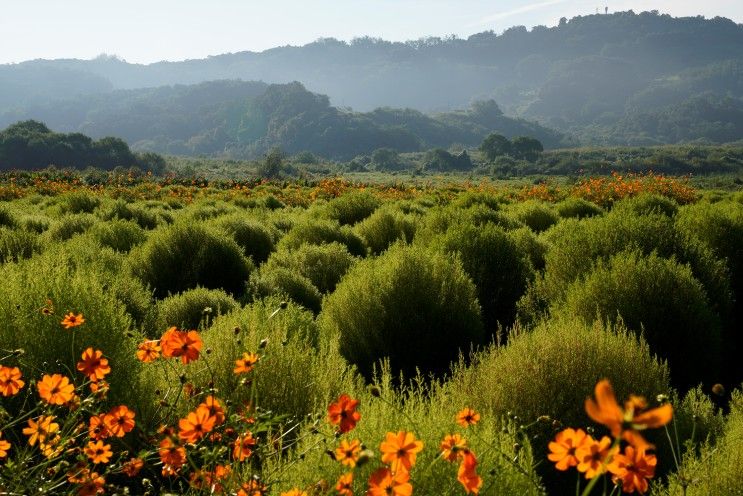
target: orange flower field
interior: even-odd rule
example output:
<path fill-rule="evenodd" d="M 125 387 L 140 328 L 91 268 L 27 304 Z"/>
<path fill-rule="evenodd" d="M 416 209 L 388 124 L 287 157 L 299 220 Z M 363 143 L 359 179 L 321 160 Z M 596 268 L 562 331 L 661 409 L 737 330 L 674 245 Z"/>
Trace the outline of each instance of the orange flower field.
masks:
<path fill-rule="evenodd" d="M 678 496 L 743 494 L 743 376 L 739 364 L 743 292 L 743 196 L 737 192 L 694 189 L 689 179 L 646 174 L 534 183 L 459 182 L 360 184 L 337 178 L 311 182 L 213 182 L 126 174 L 88 185 L 79 175 L 48 173 L 5 175 L 0 189 L 0 494 L 217 494 L 247 496 L 582 495 L 644 494 Z"/>

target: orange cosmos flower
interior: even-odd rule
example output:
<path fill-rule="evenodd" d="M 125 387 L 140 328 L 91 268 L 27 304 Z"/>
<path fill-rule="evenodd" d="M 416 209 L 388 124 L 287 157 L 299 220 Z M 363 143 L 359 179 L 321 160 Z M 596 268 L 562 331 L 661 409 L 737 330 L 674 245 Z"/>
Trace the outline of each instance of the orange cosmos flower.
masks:
<path fill-rule="evenodd" d="M 72 400 L 74 395 L 74 385 L 70 383 L 68 378 L 59 374 L 44 375 L 41 381 L 37 383 L 37 386 L 40 397 L 48 403 L 55 405 L 62 405 Z"/>
<path fill-rule="evenodd" d="M 2 439 L 2 432 L 0 432 L 0 459 L 7 457 L 8 452 L 11 448 L 11 444 L 5 440 Z"/>
<path fill-rule="evenodd" d="M 141 470 L 144 466 L 144 461 L 139 458 L 132 458 L 126 462 L 122 466 L 122 471 L 129 477 L 135 477 Z"/>
<path fill-rule="evenodd" d="M 586 411 L 590 418 L 597 422 L 602 424 L 609 428 L 613 437 L 620 437 L 637 448 L 645 450 L 651 449 L 652 445 L 641 436 L 638 431 L 660 427 L 670 422 L 673 414 L 673 407 L 667 403 L 659 407 L 644 411 L 647 405 L 644 399 L 632 395 L 623 409 L 618 405 L 613 389 L 608 380 L 604 379 L 595 386 L 596 401 L 590 398 L 586 399 L 585 406 Z"/>
<path fill-rule="evenodd" d="M 468 426 L 477 424 L 480 420 L 481 417 L 479 413 L 472 409 L 467 407 L 463 409 L 457 414 L 456 421 L 459 425 L 466 428 Z"/>
<path fill-rule="evenodd" d="M 158 453 L 163 464 L 174 469 L 180 468 L 185 463 L 186 457 L 186 450 L 181 446 L 176 444 L 169 438 L 165 438 L 160 443 Z"/>
<path fill-rule="evenodd" d="M 85 454 L 93 464 L 104 463 L 108 463 L 112 455 L 111 446 L 108 444 L 104 444 L 103 441 L 90 441 L 84 450 Z"/>
<path fill-rule="evenodd" d="M 77 489 L 77 496 L 94 496 L 104 493 L 105 479 L 96 472 L 92 472 L 86 476 L 86 478 Z"/>
<path fill-rule="evenodd" d="M 442 441 L 440 446 L 440 450 L 443 458 L 449 462 L 453 462 L 462 457 L 467 447 L 466 441 L 460 434 L 455 434 L 451 435 L 446 435 Z"/>
<path fill-rule="evenodd" d="M 0 395 L 7 397 L 12 396 L 18 393 L 20 389 L 24 386 L 25 382 L 21 380 L 22 374 L 18 367 L 10 367 L 0 366 Z"/>
<path fill-rule="evenodd" d="M 190 443 L 196 443 L 205 435 L 213 429 L 215 424 L 215 418 L 211 416 L 207 408 L 200 407 L 194 412 L 190 412 L 185 419 L 179 420 L 179 437 L 183 442 Z"/>
<path fill-rule="evenodd" d="M 591 479 L 604 473 L 607 469 L 606 460 L 617 452 L 619 448 L 610 449 L 613 441 L 606 435 L 599 441 L 594 440 L 591 436 L 587 436 L 587 441 L 576 450 L 576 457 L 579 462 L 577 468 L 579 472 L 585 472 L 586 479 Z"/>
<path fill-rule="evenodd" d="M 163 335 L 160 342 L 163 356 L 167 358 L 175 358 L 180 357 L 183 364 L 187 364 L 198 359 L 203 343 L 197 331 L 183 331 L 179 330 L 175 327 L 171 327 Z"/>
<path fill-rule="evenodd" d="M 259 357 L 256 353 L 248 352 L 242 354 L 242 358 L 235 361 L 236 367 L 235 365 L 234 372 L 235 374 L 239 374 L 248 373 L 252 371 L 255 365 L 259 361 Z"/>
<path fill-rule="evenodd" d="M 409 473 L 403 470 L 398 471 L 393 473 L 389 468 L 383 468 L 376 471 L 370 476 L 369 483 L 369 489 L 366 496 L 411 496 L 413 490 L 412 486 L 409 482 Z"/>
<path fill-rule="evenodd" d="M 655 470 L 657 462 L 655 455 L 646 453 L 644 449 L 634 447 L 630 445 L 625 448 L 624 454 L 616 454 L 607 468 L 613 475 L 613 479 L 616 484 L 621 480 L 623 492 L 630 493 L 636 491 L 643 495 L 648 489 L 648 483 L 647 479 L 654 477 Z"/>
<path fill-rule="evenodd" d="M 108 364 L 108 359 L 104 358 L 102 352 L 89 347 L 82 354 L 81 361 L 77 363 L 77 370 L 88 376 L 91 381 L 96 382 L 103 379 L 111 370 Z"/>
<path fill-rule="evenodd" d="M 42 415 L 35 420 L 30 418 L 27 422 L 29 426 L 23 429 L 23 434 L 29 436 L 28 445 L 34 446 L 37 441 L 41 443 L 45 442 L 47 438 L 53 436 L 59 429 L 59 423 L 54 422 L 55 418 L 54 416 L 46 416 Z"/>
<path fill-rule="evenodd" d="M 214 417 L 217 425 L 222 424 L 225 420 L 225 412 L 218 399 L 211 395 L 208 395 L 205 399 L 199 406 L 199 408 L 206 408 L 209 412 L 210 416 Z"/>
<path fill-rule="evenodd" d="M 350 397 L 346 394 L 342 394 L 335 403 L 332 403 L 328 408 L 329 422 L 334 425 L 338 425 L 340 433 L 345 433 L 353 429 L 361 417 L 360 413 L 356 411 L 359 401 Z"/>
<path fill-rule="evenodd" d="M 394 472 L 398 472 L 401 466 L 405 471 L 409 471 L 416 461 L 416 456 L 423 448 L 423 443 L 415 438 L 414 434 L 411 432 L 400 431 L 397 433 L 388 432 L 384 441 L 380 444 L 381 458 L 382 462 L 390 465 Z"/>
<path fill-rule="evenodd" d="M 253 449 L 257 443 L 251 432 L 248 431 L 237 438 L 234 444 L 233 451 L 233 457 L 241 462 L 250 457 Z"/>
<path fill-rule="evenodd" d="M 577 466 L 579 462 L 577 455 L 577 450 L 585 445 L 590 444 L 589 439 L 584 431 L 580 429 L 575 430 L 571 428 L 567 428 L 560 432 L 556 436 L 555 441 L 548 443 L 549 452 L 548 459 L 556 463 L 556 468 L 561 471 L 569 470 L 568 468 Z"/>
<path fill-rule="evenodd" d="M 265 496 L 268 494 L 268 490 L 267 486 L 252 478 L 249 482 L 243 483 L 237 493 L 237 496 Z"/>
<path fill-rule="evenodd" d="M 352 468 L 355 467 L 361 452 L 361 444 L 359 440 L 354 440 L 349 443 L 347 440 L 342 440 L 339 447 L 334 450 L 335 459 L 345 465 Z"/>
<path fill-rule="evenodd" d="M 148 340 L 138 345 L 136 353 L 137 358 L 141 361 L 145 363 L 150 363 L 154 361 L 160 357 L 161 347 L 158 341 Z"/>
<path fill-rule="evenodd" d="M 71 312 L 67 313 L 64 318 L 61 322 L 61 325 L 68 329 L 81 325 L 85 322 L 82 312 L 77 315 Z"/>
<path fill-rule="evenodd" d="M 349 472 L 342 475 L 337 482 L 335 489 L 339 496 L 353 496 L 352 484 L 353 482 L 353 473 Z"/>
<path fill-rule="evenodd" d="M 462 461 L 458 470 L 458 481 L 463 485 L 466 494 L 478 494 L 483 482 L 481 477 L 476 472 L 477 460 L 474 454 L 467 449 L 464 453 Z"/>
<path fill-rule="evenodd" d="M 308 496 L 306 492 L 296 488 L 286 492 L 282 492 L 280 496 Z"/>
<path fill-rule="evenodd" d="M 88 429 L 89 437 L 94 440 L 101 440 L 107 438 L 110 434 L 107 429 L 105 423 L 105 414 L 99 414 L 90 417 L 89 421 L 89 425 Z"/>
<path fill-rule="evenodd" d="M 133 429 L 135 425 L 135 413 L 126 406 L 124 404 L 111 409 L 104 417 L 104 421 L 106 428 L 111 436 L 122 437 Z"/>

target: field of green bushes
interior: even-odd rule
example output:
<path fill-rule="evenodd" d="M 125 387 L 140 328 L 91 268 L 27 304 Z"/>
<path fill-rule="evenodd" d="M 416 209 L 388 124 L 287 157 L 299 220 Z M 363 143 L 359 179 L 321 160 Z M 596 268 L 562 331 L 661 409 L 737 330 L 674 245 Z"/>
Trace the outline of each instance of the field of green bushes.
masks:
<path fill-rule="evenodd" d="M 40 405 L 35 384 L 43 374 L 62 373 L 84 387 L 75 365 L 86 347 L 102 350 L 111 365 L 108 394 L 99 407 L 126 405 L 136 413 L 136 430 L 112 441 L 111 466 L 95 465 L 105 481 L 100 490 L 116 494 L 213 493 L 234 494 L 251 479 L 277 495 L 295 488 L 309 495 L 336 494 L 335 481 L 348 470 L 328 455 L 339 441 L 327 421 L 327 409 L 343 392 L 358 400 L 361 419 L 354 431 L 340 438 L 362 439 L 370 461 L 354 469 L 353 494 L 365 494 L 370 473 L 380 465 L 378 447 L 386 432 L 411 431 L 425 446 L 409 476 L 415 495 L 465 495 L 454 467 L 439 458 L 439 444 L 446 433 L 462 432 L 477 455 L 483 495 L 573 494 L 577 472 L 559 472 L 547 458 L 548 444 L 562 427 L 582 427 L 598 436 L 606 430 L 589 419 L 583 405 L 600 379 L 609 378 L 620 402 L 631 394 L 641 395 L 654 407 L 660 394 L 675 406 L 671 425 L 643 433 L 657 448 L 658 465 L 648 492 L 658 495 L 743 495 L 743 335 L 743 193 L 695 190 L 693 199 L 632 190 L 619 200 L 597 203 L 570 195 L 550 201 L 520 197 L 507 187 L 440 186 L 399 194 L 382 186 L 330 188 L 290 182 L 260 185 L 244 193 L 165 184 L 147 189 L 76 185 L 54 188 L 39 184 L 0 203 L 0 366 L 20 368 L 26 385 L 17 395 L 0 396 L 0 432 L 11 448 L 0 462 L 0 489 L 9 494 L 85 493 L 64 474 L 76 463 L 87 463 L 79 449 L 88 439 L 80 436 L 56 459 L 31 446 L 22 431 L 27 419 L 43 412 L 87 426 L 88 400 L 73 409 Z M 218 484 L 197 484 L 191 475 L 230 458 L 214 444 L 188 452 L 204 466 L 187 465 L 176 476 L 163 476 L 161 459 L 151 452 L 163 425 L 176 426 L 208 392 L 233 409 L 253 409 L 257 443 L 254 457 L 231 465 L 231 474 Z M 143 341 L 156 340 L 172 326 L 198 332 L 204 342 L 199 361 L 142 363 L 134 353 Z M 248 350 L 261 356 L 248 377 L 234 374 L 235 360 Z M 456 413 L 467 406 L 482 414 L 478 425 L 463 429 L 455 424 Z M 124 476 L 122 467 L 135 454 L 146 462 L 137 477 Z M 84 324 L 69 330 L 59 324 L 67 313 L 84 314 Z"/>

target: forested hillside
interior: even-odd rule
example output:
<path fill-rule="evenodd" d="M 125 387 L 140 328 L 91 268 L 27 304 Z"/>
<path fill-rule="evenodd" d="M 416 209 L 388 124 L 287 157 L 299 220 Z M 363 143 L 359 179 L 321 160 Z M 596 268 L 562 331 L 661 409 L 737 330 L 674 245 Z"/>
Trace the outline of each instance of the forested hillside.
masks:
<path fill-rule="evenodd" d="M 11 117 L 44 119 L 43 108 L 78 112 L 79 119 L 53 123 L 58 127 L 72 130 L 81 126 L 143 113 L 139 104 L 167 108 L 173 90 L 168 88 L 137 93 L 116 93 L 109 90 L 136 89 L 228 79 L 281 84 L 299 81 L 311 92 L 328 95 L 330 105 L 367 112 L 379 107 L 410 108 L 430 114 L 466 108 L 475 100 L 494 99 L 507 115 L 536 120 L 585 144 L 639 145 L 701 141 L 715 143 L 734 141 L 743 138 L 743 27 L 725 18 L 677 18 L 652 12 L 637 14 L 631 11 L 607 15 L 592 15 L 562 20 L 556 28 L 516 26 L 502 33 L 484 32 L 466 38 L 431 38 L 403 43 L 366 38 L 345 42 L 326 38 L 301 47 L 281 47 L 258 53 L 244 52 L 214 56 L 206 59 L 140 65 L 105 56 L 92 60 L 39 60 L 0 67 L 0 115 L 5 115 L 4 123 L 14 122 Z M 179 145 L 161 144 L 161 139 L 186 142 L 180 152 L 222 149 L 223 141 L 243 145 L 226 124 L 224 141 L 218 131 L 198 140 L 213 144 L 188 144 L 191 138 L 220 127 L 224 117 L 212 107 L 209 115 L 186 116 L 193 108 L 160 117 L 167 122 L 182 117 L 198 128 L 175 138 L 170 124 L 158 123 L 163 132 L 133 137 L 116 129 L 131 142 L 155 141 L 154 149 Z M 369 123 L 345 115 L 342 137 L 358 137 Z M 217 89 L 209 88 L 232 111 L 235 87 L 224 84 Z M 322 126 L 312 132 L 328 139 L 338 139 L 337 121 L 330 132 Z M 90 118 L 84 105 L 107 106 Z M 137 123 L 131 133 L 142 133 L 151 127 Z M 219 124 L 200 122 L 218 115 Z M 255 84 L 243 92 L 259 91 L 261 85 Z M 398 136 L 403 142 L 411 137 Z"/>
<path fill-rule="evenodd" d="M 550 148 L 570 143 L 558 133 L 532 122 L 506 117 L 494 101 L 474 102 L 469 109 L 438 114 L 431 116 L 409 109 L 381 108 L 369 113 L 360 113 L 331 106 L 328 96 L 308 92 L 300 83 L 268 86 L 260 82 L 218 81 L 195 85 L 136 90 L 123 90 L 92 96 L 82 96 L 58 102 L 31 106 L 26 111 L 0 114 L 0 128 L 22 119 L 36 119 L 44 122 L 55 130 L 84 133 L 93 137 L 116 136 L 125 140 L 136 149 L 178 155 L 212 155 L 255 159 L 276 146 L 289 153 L 308 151 L 324 157 L 348 160 L 360 154 L 369 154 L 378 148 L 389 148 L 402 152 L 416 151 L 459 144 L 471 147 L 478 146 L 485 136 L 495 130 L 509 137 L 523 135 L 534 136 Z"/>

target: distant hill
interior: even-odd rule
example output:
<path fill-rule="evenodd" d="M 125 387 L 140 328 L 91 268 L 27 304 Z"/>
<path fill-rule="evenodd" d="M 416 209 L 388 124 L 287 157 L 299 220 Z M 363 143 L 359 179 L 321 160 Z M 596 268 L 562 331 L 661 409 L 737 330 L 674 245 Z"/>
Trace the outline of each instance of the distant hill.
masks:
<path fill-rule="evenodd" d="M 281 85 L 299 80 L 311 91 L 327 95 L 333 106 L 367 112 L 380 107 L 409 108 L 428 113 L 466 108 L 475 100 L 495 99 L 507 115 L 536 120 L 563 133 L 572 134 L 586 144 L 634 144 L 690 141 L 723 142 L 743 138 L 739 111 L 725 112 L 743 106 L 743 26 L 723 18 L 706 19 L 701 17 L 676 18 L 654 12 L 635 13 L 630 11 L 607 15 L 593 15 L 561 20 L 556 28 L 515 26 L 501 34 L 482 32 L 466 39 L 432 38 L 403 43 L 364 38 L 347 43 L 328 38 L 300 47 L 281 47 L 258 53 L 244 52 L 214 56 L 206 59 L 138 65 L 107 56 L 91 60 L 38 60 L 0 67 L 0 112 L 24 111 L 29 105 L 110 91 L 181 84 L 191 85 L 221 79 L 242 79 Z M 50 82 L 60 78 L 59 88 Z M 658 124 L 645 125 L 648 118 Z"/>
<path fill-rule="evenodd" d="M 369 154 L 379 148 L 391 148 L 404 153 L 436 147 L 448 147 L 454 144 L 477 146 L 489 133 L 496 131 L 509 137 L 524 135 L 537 137 L 550 149 L 568 143 L 562 135 L 533 122 L 505 117 L 494 100 L 476 102 L 467 110 L 428 115 L 409 109 L 380 108 L 366 114 L 331 107 L 328 97 L 310 92 L 297 82 L 281 85 L 235 81 L 216 81 L 195 85 L 136 90 L 123 90 L 30 106 L 26 110 L 0 113 L 0 128 L 18 120 L 33 119 L 39 120 L 60 131 L 84 133 L 93 137 L 116 136 L 126 140 L 136 150 L 181 155 L 207 155 L 240 158 L 257 158 L 276 146 L 289 153 L 308 151 L 327 158 L 348 160 L 360 154 Z"/>

